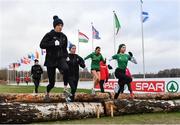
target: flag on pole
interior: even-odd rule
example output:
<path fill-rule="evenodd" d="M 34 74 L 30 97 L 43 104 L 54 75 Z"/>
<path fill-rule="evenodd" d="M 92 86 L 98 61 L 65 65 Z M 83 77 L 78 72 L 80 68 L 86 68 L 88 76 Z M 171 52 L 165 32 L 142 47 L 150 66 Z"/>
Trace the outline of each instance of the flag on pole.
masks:
<path fill-rule="evenodd" d="M 12 63 L 9 65 L 9 69 L 13 69 L 14 70 L 20 67 L 22 65 L 18 62 L 14 62 L 16 63 Z"/>
<path fill-rule="evenodd" d="M 31 60 L 35 61 L 33 60 L 35 60 L 35 56 L 32 52 L 31 55 Z"/>
<path fill-rule="evenodd" d="M 34 61 L 35 57 L 33 53 L 30 53 L 30 55 L 29 53 L 27 57 L 30 59 L 31 62 L 31 60 Z"/>
<path fill-rule="evenodd" d="M 13 69 L 13 67 L 14 69 L 13 64 L 9 64 L 9 69 Z"/>
<path fill-rule="evenodd" d="M 41 55 L 42 55 L 46 54 L 46 50 L 45 49 L 41 49 Z"/>
<path fill-rule="evenodd" d="M 19 67 L 20 65 L 20 63 L 16 62 L 18 63 L 13 63 L 15 69 Z"/>
<path fill-rule="evenodd" d="M 24 63 L 25 64 L 30 64 L 31 60 L 30 61 L 27 57 L 23 57 Z"/>
<path fill-rule="evenodd" d="M 99 36 L 99 32 L 93 27 L 95 26 L 92 26 L 92 38 L 95 39 L 101 39 Z"/>
<path fill-rule="evenodd" d="M 89 39 L 84 33 L 80 32 L 79 33 L 79 42 L 83 42 L 86 43 L 90 40 Z"/>
<path fill-rule="evenodd" d="M 24 56 L 21 60 L 21 63 L 26 64 L 30 64 L 30 60 L 31 61 L 29 58 L 25 57 Z"/>
<path fill-rule="evenodd" d="M 23 65 L 24 61 L 21 57 L 20 61 Z"/>
<path fill-rule="evenodd" d="M 21 64 L 19 60 L 18 61 L 17 59 L 17 64 L 20 68 Z"/>
<path fill-rule="evenodd" d="M 73 45 L 69 40 L 68 42 L 67 48 L 71 48 L 69 47 Z"/>
<path fill-rule="evenodd" d="M 35 53 L 35 58 L 38 59 L 39 59 L 39 54 L 37 50 Z"/>
<path fill-rule="evenodd" d="M 17 69 L 16 68 L 16 63 L 13 63 L 13 70 Z"/>
<path fill-rule="evenodd" d="M 146 21 L 148 21 L 146 20 L 150 17 L 149 16 L 148 12 L 144 12 L 143 10 L 142 14 L 143 18 L 142 22 L 144 23 Z"/>
<path fill-rule="evenodd" d="M 28 54 L 28 58 L 31 59 L 31 54 Z"/>
<path fill-rule="evenodd" d="M 121 27 L 120 23 L 117 16 L 115 12 L 114 13 L 114 17 L 115 23 L 114 21 L 115 25 L 116 30 L 117 28 L 116 35 L 117 35 L 119 30 Z"/>

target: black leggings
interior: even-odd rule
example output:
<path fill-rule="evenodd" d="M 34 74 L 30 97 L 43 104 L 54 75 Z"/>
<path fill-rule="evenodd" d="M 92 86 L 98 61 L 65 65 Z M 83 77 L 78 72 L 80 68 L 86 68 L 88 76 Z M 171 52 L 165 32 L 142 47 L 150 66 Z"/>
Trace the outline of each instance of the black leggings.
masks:
<path fill-rule="evenodd" d="M 64 74 L 63 77 L 64 86 L 67 86 L 68 84 L 68 80 Z"/>
<path fill-rule="evenodd" d="M 77 86 L 78 86 L 78 80 L 79 80 L 79 76 L 76 76 L 76 77 L 75 76 L 73 77 L 73 76 L 71 76 L 69 77 L 69 80 L 66 79 L 66 77 L 65 78 L 63 78 L 64 84 L 65 85 L 65 83 L 67 83 L 67 81 L 69 81 L 69 85 L 71 89 L 71 94 L 73 95 L 71 96 L 71 101 L 74 101 L 75 93 L 77 89 Z M 67 84 L 66 85 L 67 85 Z"/>
<path fill-rule="evenodd" d="M 35 87 L 35 93 L 38 93 L 38 89 L 40 81 L 40 78 L 35 78 L 37 79 L 33 79 L 33 80 Z"/>
<path fill-rule="evenodd" d="M 100 88 L 102 93 L 104 93 L 104 84 L 105 80 L 100 80 Z"/>
<path fill-rule="evenodd" d="M 71 92 L 72 96 L 71 97 L 71 101 L 74 101 L 75 93 L 77 89 L 78 83 L 78 79 L 71 79 L 70 77 L 69 84 L 71 88 Z"/>
<path fill-rule="evenodd" d="M 56 67 L 47 67 L 47 71 L 49 80 L 49 83 L 47 87 L 47 92 L 48 94 L 53 87 L 54 87 L 55 83 L 55 78 L 56 68 L 58 68 L 59 72 L 62 71 L 63 71 L 63 74 L 66 80 L 67 79 L 68 81 L 68 77 L 69 71 L 68 73 L 69 68 L 65 60 L 61 62 L 60 66 Z"/>
<path fill-rule="evenodd" d="M 124 87 L 126 83 L 128 86 L 128 91 L 129 89 L 130 93 L 132 93 L 131 84 L 130 83 L 132 82 L 132 78 L 126 75 L 124 70 L 122 70 L 118 68 L 115 70 L 115 75 L 117 79 L 118 77 L 118 81 L 119 87 L 118 93 L 115 94 L 114 99 L 117 99 L 119 95 L 119 94 L 124 92 Z"/>

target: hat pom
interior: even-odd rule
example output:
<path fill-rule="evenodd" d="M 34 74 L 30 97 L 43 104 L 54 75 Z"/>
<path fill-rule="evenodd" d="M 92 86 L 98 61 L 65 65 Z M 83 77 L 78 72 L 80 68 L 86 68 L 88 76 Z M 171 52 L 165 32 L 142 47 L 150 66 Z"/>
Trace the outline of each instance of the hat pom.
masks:
<path fill-rule="evenodd" d="M 61 24 L 63 25 L 63 21 L 60 19 L 59 18 L 57 15 L 54 15 L 53 17 L 54 21 L 53 19 L 53 25 L 55 29 L 56 25 Z"/>
<path fill-rule="evenodd" d="M 58 19 L 58 16 L 56 15 L 54 16 L 53 17 L 54 20 Z"/>

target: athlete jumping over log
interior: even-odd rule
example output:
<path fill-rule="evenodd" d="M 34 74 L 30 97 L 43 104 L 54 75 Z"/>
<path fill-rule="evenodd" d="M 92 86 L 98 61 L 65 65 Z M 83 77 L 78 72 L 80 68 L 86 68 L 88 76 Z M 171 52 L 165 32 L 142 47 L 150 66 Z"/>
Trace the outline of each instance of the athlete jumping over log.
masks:
<path fill-rule="evenodd" d="M 100 61 L 103 61 L 104 60 L 103 57 L 100 52 L 101 48 L 100 47 L 96 47 L 95 52 L 93 52 L 83 59 L 85 60 L 89 58 L 91 58 L 92 62 L 91 63 L 91 72 L 93 76 L 94 84 L 93 88 L 92 89 L 92 94 L 96 94 L 95 93 L 94 89 L 97 84 L 99 84 L 100 80 Z"/>
<path fill-rule="evenodd" d="M 69 59 L 71 59 L 67 62 L 69 67 L 69 84 L 71 88 L 71 92 L 72 96 L 71 94 L 70 99 L 69 101 L 72 102 L 74 101 L 75 92 L 76 92 L 78 84 L 79 76 L 79 66 L 83 68 L 85 68 L 85 64 L 83 58 L 76 54 L 76 46 L 74 45 L 70 45 L 69 49 L 70 53 L 69 54 Z M 63 81 L 64 79 L 64 83 L 66 83 L 66 85 L 68 80 L 64 78 Z"/>
<path fill-rule="evenodd" d="M 53 19 L 54 19 L 53 23 L 54 29 L 47 33 L 43 38 L 40 44 L 40 48 L 42 49 L 46 49 L 46 53 L 45 64 L 44 64 L 47 68 L 48 77 L 49 79 L 49 83 L 47 87 L 47 92 L 46 97 L 49 98 L 49 94 L 50 90 L 54 87 L 55 83 L 55 77 L 56 69 L 57 67 L 60 72 L 62 70 L 65 77 L 67 77 L 68 77 L 69 69 L 68 65 L 66 61 L 70 60 L 69 59 L 68 57 L 67 46 L 67 38 L 65 34 L 61 32 L 63 27 L 63 22 L 58 16 L 54 16 Z M 67 79 L 69 78 L 65 78 Z"/>
<path fill-rule="evenodd" d="M 133 54 L 130 52 L 127 53 L 129 54 L 125 54 L 126 48 L 125 44 L 120 44 L 119 47 L 117 54 L 113 55 L 111 60 L 113 59 L 117 60 L 118 64 L 118 66 L 115 71 L 115 75 L 118 80 L 119 89 L 117 93 L 115 93 L 114 99 L 117 99 L 120 93 L 123 93 L 124 89 L 124 85 L 127 84 L 128 86 L 128 88 L 131 94 L 132 97 L 133 95 L 130 83 L 132 82 L 132 78 L 127 75 L 126 74 L 126 70 L 128 62 L 129 60 L 130 62 L 130 60 L 136 64 L 137 63 L 135 59 L 134 57 L 133 59 Z"/>

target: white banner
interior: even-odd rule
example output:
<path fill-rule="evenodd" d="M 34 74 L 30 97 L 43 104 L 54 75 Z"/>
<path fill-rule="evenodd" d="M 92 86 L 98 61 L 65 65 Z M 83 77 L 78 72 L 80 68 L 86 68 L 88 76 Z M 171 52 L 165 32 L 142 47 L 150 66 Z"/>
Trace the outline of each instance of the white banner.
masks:
<path fill-rule="evenodd" d="M 131 87 L 134 93 L 163 93 L 167 92 L 174 93 L 180 92 L 180 78 L 147 78 L 145 79 L 133 79 L 133 82 L 131 83 Z M 117 84 L 117 79 L 108 79 L 110 80 L 106 83 L 104 83 L 104 87 L 105 91 L 112 92 L 114 92 L 114 88 Z M 129 93 L 127 85 L 125 85 L 124 90 L 125 88 L 124 93 Z M 99 85 L 98 84 L 95 88 L 95 90 L 100 90 L 99 87 Z"/>

